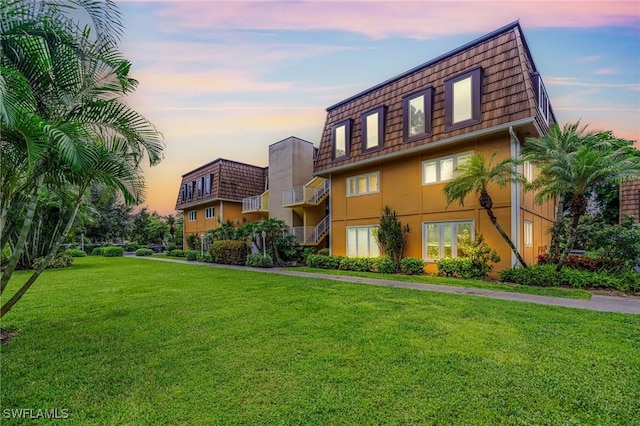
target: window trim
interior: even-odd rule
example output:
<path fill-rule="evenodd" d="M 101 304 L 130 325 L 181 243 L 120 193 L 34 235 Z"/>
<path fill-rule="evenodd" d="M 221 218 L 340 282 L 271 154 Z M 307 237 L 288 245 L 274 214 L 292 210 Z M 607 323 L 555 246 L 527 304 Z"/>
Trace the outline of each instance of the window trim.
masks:
<path fill-rule="evenodd" d="M 439 226 L 439 242 L 438 251 L 440 256 L 443 252 L 442 237 L 442 225 L 447 224 L 454 224 L 452 225 L 471 223 L 471 234 L 475 236 L 475 220 L 471 219 L 465 220 L 426 221 L 422 222 L 422 257 L 423 261 L 433 263 L 445 257 L 431 258 L 427 257 L 428 252 L 427 245 L 427 225 L 436 224 Z M 452 240 L 451 243 L 452 258 L 457 258 L 457 238 L 455 240 L 453 237 L 455 235 L 457 236 L 457 229 L 455 233 L 452 228 Z"/>
<path fill-rule="evenodd" d="M 523 243 L 524 247 L 533 247 L 533 234 L 534 226 L 533 222 L 528 220 L 524 220 L 523 223 Z"/>
<path fill-rule="evenodd" d="M 535 178 L 535 171 L 534 164 L 528 161 L 524 161 L 523 164 L 523 176 L 526 180 L 528 182 L 532 182 Z"/>
<path fill-rule="evenodd" d="M 211 219 L 215 218 L 215 206 L 207 206 L 209 207 L 205 207 L 205 219 Z M 209 213 L 210 210 L 212 213 L 211 215 L 207 214 Z"/>
<path fill-rule="evenodd" d="M 421 178 L 422 186 L 438 184 L 444 182 L 448 182 L 455 178 L 455 171 L 458 165 L 459 158 L 461 157 L 470 156 L 474 154 L 474 150 L 471 150 L 446 156 L 426 159 L 421 162 Z M 453 162 L 453 169 L 454 175 L 452 179 L 443 180 L 440 178 L 441 170 L 440 164 L 442 160 L 447 160 L 452 158 Z M 436 182 L 425 182 L 425 163 L 436 162 Z"/>
<path fill-rule="evenodd" d="M 197 219 L 197 210 L 191 210 L 189 211 L 188 212 L 188 221 L 191 222 L 195 222 Z"/>
<path fill-rule="evenodd" d="M 477 67 L 472 69 L 448 78 L 444 80 L 445 84 L 445 131 L 450 131 L 455 130 L 482 122 L 482 101 L 483 71 L 482 67 Z M 471 76 L 471 107 L 472 111 L 471 118 L 453 124 L 453 114 L 454 110 L 453 99 L 453 85 L 458 82 L 463 80 Z"/>
<path fill-rule="evenodd" d="M 204 178 L 204 185 L 203 183 L 204 189 L 204 196 L 207 197 L 211 195 L 211 188 L 212 174 L 206 174 Z"/>
<path fill-rule="evenodd" d="M 346 187 L 345 193 L 347 198 L 366 195 L 374 194 L 380 192 L 380 172 L 378 171 L 351 176 L 346 177 L 345 181 Z M 358 187 L 357 183 L 359 179 L 364 177 L 366 180 L 367 191 L 363 192 L 358 192 Z M 370 177 L 373 175 L 377 175 L 377 180 L 378 184 L 377 186 L 377 190 L 370 190 Z M 349 187 L 350 187 L 349 182 L 353 179 L 356 183 L 356 192 L 352 194 Z"/>
<path fill-rule="evenodd" d="M 350 157 L 351 149 L 351 137 L 352 119 L 346 119 L 334 124 L 331 128 L 332 155 L 332 161 L 339 161 Z M 336 154 L 336 141 L 335 137 L 336 133 L 336 130 L 345 125 L 345 154 L 337 157 Z"/>
<path fill-rule="evenodd" d="M 420 90 L 404 96 L 402 100 L 403 120 L 403 142 L 407 143 L 432 136 L 433 94 L 434 89 L 433 86 L 428 86 Z M 425 132 L 410 136 L 409 133 L 409 104 L 411 100 L 424 95 L 424 118 Z"/>
<path fill-rule="evenodd" d="M 551 115 L 549 98 L 541 76 L 538 72 L 532 73 L 532 75 L 534 90 L 536 97 L 536 102 L 539 111 L 547 126 L 550 122 L 550 117 Z"/>
<path fill-rule="evenodd" d="M 355 257 L 365 257 L 374 258 L 380 256 L 380 250 L 377 242 L 370 231 L 367 233 L 368 237 L 368 244 L 367 250 L 368 252 L 368 256 L 364 256 L 358 253 Z M 346 257 L 352 257 L 349 254 L 349 229 L 364 229 L 379 228 L 379 225 L 367 225 L 345 226 L 345 251 Z M 376 248 L 377 247 L 378 254 L 374 256 L 371 256 L 371 250 L 370 250 L 372 242 Z M 356 246 L 356 252 L 360 252 L 359 251 Z M 356 235 L 356 245 L 358 240 Z"/>
<path fill-rule="evenodd" d="M 386 106 L 383 105 L 365 112 L 361 116 L 361 149 L 362 153 L 368 153 L 380 150 L 384 147 L 386 114 Z M 371 147 L 366 147 L 368 131 L 367 120 L 368 116 L 378 113 L 378 121 L 377 125 L 378 129 L 378 144 Z"/>

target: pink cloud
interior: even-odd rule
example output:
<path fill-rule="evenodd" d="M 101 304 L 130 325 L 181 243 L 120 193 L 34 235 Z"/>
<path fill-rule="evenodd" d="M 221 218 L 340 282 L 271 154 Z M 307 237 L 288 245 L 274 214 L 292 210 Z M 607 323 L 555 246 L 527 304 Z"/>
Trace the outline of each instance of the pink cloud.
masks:
<path fill-rule="evenodd" d="M 610 67 L 601 69 L 595 71 L 595 74 L 601 75 L 605 75 L 618 74 L 619 72 L 619 70 L 617 68 L 613 67 Z"/>
<path fill-rule="evenodd" d="M 543 27 L 574 27 L 583 28 L 607 25 L 620 26 L 635 26 L 639 22 L 640 12 L 636 1 L 578 1 L 540 2 L 536 8 L 531 1 L 497 2 L 457 1 L 451 2 L 400 2 L 384 1 L 366 2 L 344 1 L 340 2 L 306 1 L 286 2 L 256 1 L 216 1 L 212 2 L 179 2 L 167 3 L 159 16 L 172 19 L 172 24 L 178 27 L 205 30 L 210 28 L 221 29 L 286 30 L 342 30 L 363 34 L 374 39 L 401 36 L 425 39 L 464 32 L 483 32 L 519 18 L 526 28 Z"/>

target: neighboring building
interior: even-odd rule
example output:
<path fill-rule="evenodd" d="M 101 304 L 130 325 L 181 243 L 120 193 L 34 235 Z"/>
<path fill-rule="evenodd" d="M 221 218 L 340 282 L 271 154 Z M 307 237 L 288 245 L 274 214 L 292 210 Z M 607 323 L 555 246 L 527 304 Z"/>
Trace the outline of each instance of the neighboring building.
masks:
<path fill-rule="evenodd" d="M 515 22 L 450 52 L 329 107 L 313 175 L 331 180 L 330 225 L 332 254 L 352 256 L 377 256 L 379 251 L 371 231 L 378 226 L 383 206 L 388 205 L 399 213 L 400 220 L 411 227 L 405 255 L 422 258 L 428 262 L 427 271 L 435 272 L 435 259 L 456 255 L 456 236 L 465 229 L 483 234 L 491 247 L 498 251 L 502 259 L 496 270 L 516 264 L 516 259 L 472 194 L 462 206 L 453 203 L 447 209 L 442 187 L 453 178 L 456 166 L 475 151 L 490 157 L 494 151 L 498 151 L 498 160 L 509 157 L 518 158 L 526 137 L 537 137 L 547 133 L 549 124 L 556 121 L 541 77 L 533 61 L 519 23 Z M 554 206 L 550 203 L 534 205 L 533 194 L 523 192 L 521 184 L 512 184 L 507 191 L 491 190 L 494 213 L 528 263 L 534 263 L 538 253 L 546 250 L 550 239 L 548 230 L 553 220 Z M 535 171 L 531 165 L 525 164 L 520 170 L 531 178 Z"/>
<path fill-rule="evenodd" d="M 328 222 L 327 202 L 329 191 L 328 183 L 325 179 L 312 176 L 314 160 L 317 150 L 312 143 L 295 137 L 290 137 L 269 146 L 269 167 L 260 167 L 223 159 L 217 159 L 183 175 L 177 202 L 176 209 L 184 211 L 184 240 L 190 235 L 204 236 L 207 231 L 219 227 L 221 222 L 230 220 L 235 224 L 270 218 L 277 218 L 285 221 L 300 244 L 317 247 L 325 246 L 328 233 Z"/>
<path fill-rule="evenodd" d="M 620 221 L 624 215 L 627 214 L 634 216 L 636 220 L 640 220 L 640 180 L 634 180 L 636 181 L 623 182 L 620 187 Z"/>
<path fill-rule="evenodd" d="M 242 198 L 263 192 L 267 185 L 268 168 L 255 166 L 225 159 L 217 159 L 183 175 L 175 210 L 182 210 L 184 221 L 184 236 L 195 235 L 202 237 L 208 230 L 220 227 L 220 222 L 230 220 L 235 223 L 260 219 L 260 214 L 242 214 Z"/>

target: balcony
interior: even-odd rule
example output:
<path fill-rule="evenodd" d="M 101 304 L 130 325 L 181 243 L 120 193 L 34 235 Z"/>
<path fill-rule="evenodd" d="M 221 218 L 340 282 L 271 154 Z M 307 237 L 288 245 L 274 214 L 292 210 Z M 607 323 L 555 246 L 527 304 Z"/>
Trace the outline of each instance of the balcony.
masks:
<path fill-rule="evenodd" d="M 328 180 L 321 178 L 315 178 L 305 185 L 291 188 L 283 190 L 283 200 L 282 205 L 285 207 L 308 206 L 314 206 L 320 204 L 329 194 L 330 183 Z"/>
<path fill-rule="evenodd" d="M 243 198 L 242 201 L 242 213 L 255 213 L 268 214 L 268 190 L 264 193 L 256 196 Z"/>
<path fill-rule="evenodd" d="M 320 243 L 327 234 L 329 230 L 330 222 L 328 214 L 316 227 L 308 226 L 294 227 L 290 229 L 290 234 L 294 236 L 297 242 L 302 245 L 314 246 Z"/>

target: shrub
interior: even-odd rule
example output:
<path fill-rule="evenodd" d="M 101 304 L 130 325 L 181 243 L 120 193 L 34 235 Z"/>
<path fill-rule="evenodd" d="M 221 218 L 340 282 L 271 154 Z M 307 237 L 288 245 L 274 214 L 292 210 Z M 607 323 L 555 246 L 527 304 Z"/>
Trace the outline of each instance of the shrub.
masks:
<path fill-rule="evenodd" d="M 4 265 L 8 263 L 12 255 L 12 251 L 10 246 L 7 242 L 1 252 L 0 259 L 0 265 Z"/>
<path fill-rule="evenodd" d="M 270 268 L 274 266 L 274 263 L 272 257 L 268 255 L 256 254 L 248 254 L 246 261 L 246 266 L 265 268 Z"/>
<path fill-rule="evenodd" d="M 248 250 L 245 241 L 233 240 L 220 240 L 215 242 L 211 245 L 210 252 L 214 263 L 238 265 L 245 265 Z"/>
<path fill-rule="evenodd" d="M 73 262 L 73 257 L 68 254 L 64 253 L 58 253 L 52 257 L 47 266 L 47 269 L 52 269 L 70 267 Z M 38 269 L 42 264 L 45 258 L 41 257 L 36 259 L 35 259 L 32 266 L 34 269 Z"/>
<path fill-rule="evenodd" d="M 395 265 L 396 270 L 400 270 L 400 264 L 405 246 L 407 241 L 407 235 L 410 231 L 409 225 L 404 225 L 399 221 L 397 211 L 393 210 L 388 206 L 385 205 L 380 220 L 380 226 L 374 230 L 373 234 L 380 249 L 381 253 L 389 257 Z"/>
<path fill-rule="evenodd" d="M 330 255 L 330 251 L 329 248 L 323 248 L 319 250 L 318 250 L 317 254 L 323 256 L 328 256 Z"/>
<path fill-rule="evenodd" d="M 200 255 L 200 251 L 198 250 L 188 250 L 185 252 L 185 256 L 188 262 L 189 261 L 196 261 L 199 255 Z"/>
<path fill-rule="evenodd" d="M 153 250 L 146 248 L 140 248 L 135 251 L 135 255 L 138 256 L 149 256 L 154 254 Z"/>
<path fill-rule="evenodd" d="M 438 270 L 438 275 L 447 277 L 466 278 L 477 278 L 482 277 L 476 269 L 471 259 L 464 257 L 459 257 L 457 258 L 447 258 L 438 260 L 436 263 Z"/>
<path fill-rule="evenodd" d="M 103 250 L 103 256 L 106 257 L 119 257 L 124 255 L 124 248 L 122 247 L 112 246 L 114 247 L 104 247 Z"/>
<path fill-rule="evenodd" d="M 595 272 L 604 269 L 604 260 L 601 258 L 593 258 L 587 255 L 569 255 L 564 263 L 564 267 L 580 270 Z M 538 264 L 540 265 L 557 264 L 559 260 L 560 256 L 556 255 L 551 258 L 548 254 L 543 254 L 538 256 Z"/>
<path fill-rule="evenodd" d="M 207 263 L 212 263 L 213 261 L 213 260 L 210 253 L 206 252 L 202 254 L 199 254 L 197 257 L 197 261 Z"/>
<path fill-rule="evenodd" d="M 451 262 L 450 266 L 457 267 L 456 276 L 464 278 L 485 278 L 494 267 L 490 263 L 496 263 L 501 260 L 495 249 L 491 249 L 484 239 L 483 234 L 478 234 L 474 239 L 466 229 L 458 239 L 458 247 L 461 257 L 468 258 L 469 262 L 463 261 Z"/>
<path fill-rule="evenodd" d="M 373 259 L 373 272 L 384 274 L 392 274 L 396 272 L 396 266 L 392 260 L 387 256 L 381 256 Z"/>
<path fill-rule="evenodd" d="M 128 252 L 135 252 L 141 247 L 135 242 L 130 242 L 132 243 L 128 243 L 125 247 L 125 251 Z"/>
<path fill-rule="evenodd" d="M 86 257 L 86 253 L 83 250 L 70 248 L 71 249 L 67 249 L 63 252 L 73 257 Z"/>
<path fill-rule="evenodd" d="M 104 254 L 104 247 L 96 247 L 92 249 L 91 255 L 96 256 L 103 256 Z"/>
<path fill-rule="evenodd" d="M 505 270 L 500 272 L 500 277 L 502 281 L 523 285 L 546 287 L 557 286 L 566 286 L 583 289 L 613 289 L 625 292 L 636 292 L 640 291 L 640 274 L 630 271 L 619 273 L 596 272 L 565 268 L 558 272 L 555 268 L 555 265 L 538 265 L 527 268 L 514 268 Z"/>
<path fill-rule="evenodd" d="M 373 261 L 371 258 L 359 257 L 345 257 L 341 259 L 339 266 L 339 270 L 357 271 L 362 272 L 368 272 L 373 270 Z"/>
<path fill-rule="evenodd" d="M 172 250 L 167 254 L 168 256 L 177 257 L 185 257 L 186 255 L 186 254 L 185 250 L 179 249 L 176 249 Z"/>
<path fill-rule="evenodd" d="M 312 255 L 309 255 L 307 259 L 307 266 L 316 268 L 329 269 L 339 269 L 340 264 L 343 257 L 341 256 Z"/>
<path fill-rule="evenodd" d="M 424 263 L 422 259 L 416 258 L 408 257 L 402 259 L 400 263 L 400 270 L 403 274 L 410 275 L 418 275 L 424 273 Z"/>

